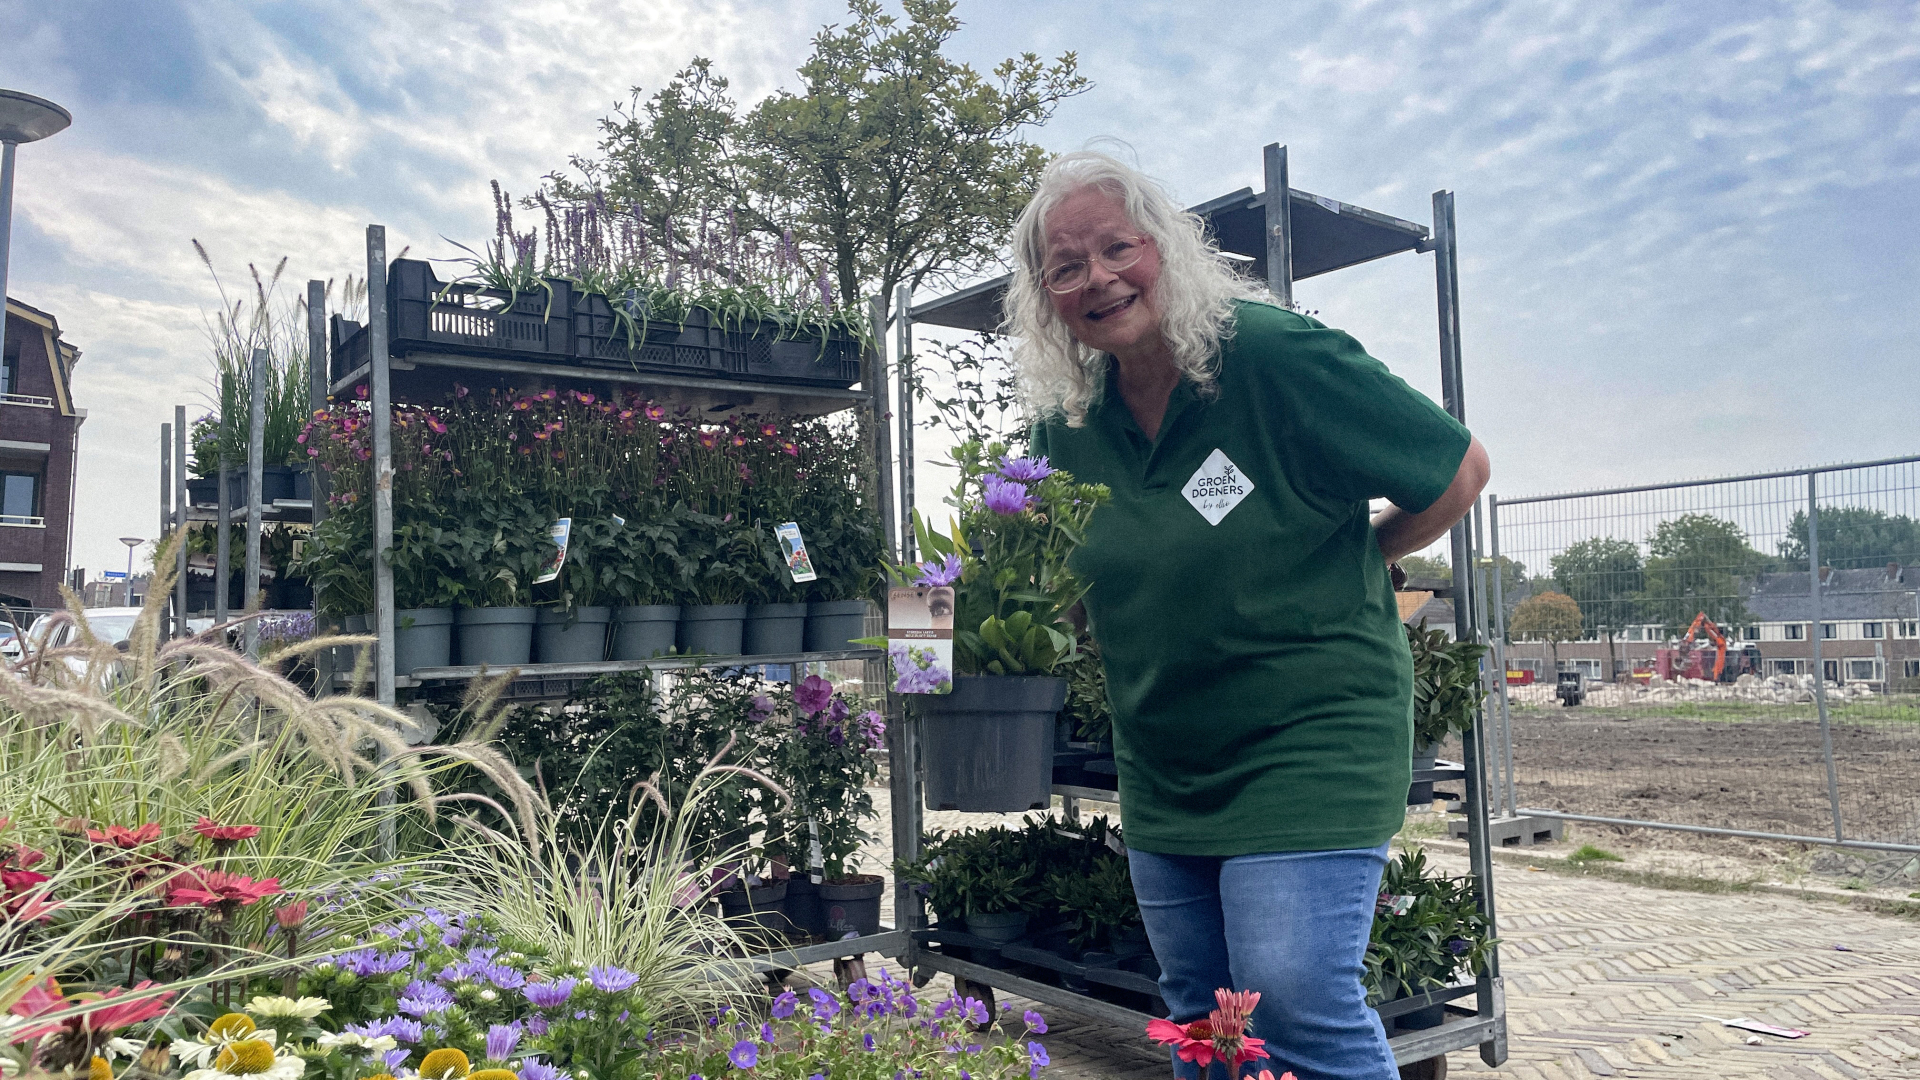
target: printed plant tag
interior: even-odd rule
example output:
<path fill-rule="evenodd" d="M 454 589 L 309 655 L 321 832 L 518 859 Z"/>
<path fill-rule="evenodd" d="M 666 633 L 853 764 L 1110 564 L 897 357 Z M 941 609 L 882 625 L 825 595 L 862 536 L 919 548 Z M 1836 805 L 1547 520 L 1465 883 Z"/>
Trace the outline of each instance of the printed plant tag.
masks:
<path fill-rule="evenodd" d="M 954 591 L 951 586 L 928 587 L 910 586 L 890 588 L 888 599 L 888 652 L 895 679 L 893 692 L 907 694 L 944 694 L 952 691 Z"/>
<path fill-rule="evenodd" d="M 778 525 L 774 532 L 782 546 L 784 557 L 792 579 L 796 583 L 816 580 L 817 574 L 811 565 L 799 527 L 795 521 Z"/>
<path fill-rule="evenodd" d="M 1220 449 L 1216 448 L 1187 482 L 1183 490 L 1184 497 L 1212 525 L 1216 525 L 1254 489 L 1255 484 L 1236 467 Z"/>
<path fill-rule="evenodd" d="M 553 581 L 559 576 L 567 555 L 571 521 L 570 517 L 557 519 L 550 529 L 550 535 L 557 548 L 556 553 L 544 564 L 540 573 L 534 580 L 534 584 L 542 584 Z"/>

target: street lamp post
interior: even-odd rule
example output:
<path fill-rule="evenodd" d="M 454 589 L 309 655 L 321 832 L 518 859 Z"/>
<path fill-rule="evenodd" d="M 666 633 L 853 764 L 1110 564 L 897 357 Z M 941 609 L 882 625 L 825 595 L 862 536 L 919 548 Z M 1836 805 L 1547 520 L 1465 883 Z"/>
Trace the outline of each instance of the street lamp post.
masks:
<path fill-rule="evenodd" d="M 132 537 L 121 537 L 118 541 L 127 546 L 128 550 L 127 568 L 123 592 L 126 600 L 125 606 L 133 607 L 132 580 L 131 571 L 134 551 L 139 545 L 145 542 L 144 538 Z"/>
<path fill-rule="evenodd" d="M 0 348 L 4 348 L 4 300 L 6 293 L 12 201 L 16 150 L 17 144 L 36 141 L 57 133 L 71 124 L 71 114 L 57 104 L 22 92 L 0 89 Z"/>

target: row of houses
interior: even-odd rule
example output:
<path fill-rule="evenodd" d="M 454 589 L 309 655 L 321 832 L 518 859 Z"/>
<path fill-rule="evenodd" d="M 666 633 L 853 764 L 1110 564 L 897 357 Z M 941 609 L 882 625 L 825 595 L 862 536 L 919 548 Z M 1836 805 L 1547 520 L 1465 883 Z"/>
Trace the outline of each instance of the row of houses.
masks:
<path fill-rule="evenodd" d="M 1920 566 L 1889 565 L 1867 569 L 1822 569 L 1818 626 L 1813 619 L 1811 576 L 1804 572 L 1760 574 L 1743 583 L 1742 604 L 1749 616 L 1740 625 L 1722 628 L 1735 648 L 1756 651 L 1761 675 L 1813 675 L 1813 640 L 1819 634 L 1822 675 L 1828 682 L 1920 686 Z M 1623 626 L 1612 634 L 1558 645 L 1559 670 L 1578 670 L 1591 680 L 1614 681 L 1655 668 L 1658 650 L 1672 647 L 1682 632 L 1659 623 Z M 1453 628 L 1453 609 L 1443 586 L 1400 593 L 1401 615 L 1409 624 Z M 1507 646 L 1509 670 L 1529 672 L 1542 680 L 1552 678 L 1555 650 L 1545 642 L 1515 641 Z"/>

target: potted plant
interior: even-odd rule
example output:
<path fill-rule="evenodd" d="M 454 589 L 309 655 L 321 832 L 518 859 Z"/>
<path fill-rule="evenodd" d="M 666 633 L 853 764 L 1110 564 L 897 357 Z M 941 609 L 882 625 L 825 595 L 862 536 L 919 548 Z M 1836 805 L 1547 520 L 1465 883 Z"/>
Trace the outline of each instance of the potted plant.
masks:
<path fill-rule="evenodd" d="M 396 674 L 404 676 L 419 668 L 445 667 L 451 665 L 455 598 L 463 591 L 457 539 L 444 526 L 432 504 L 415 502 L 405 508 L 406 520 L 396 525 L 388 559 L 394 575 L 395 615 L 394 665 Z"/>
<path fill-rule="evenodd" d="M 465 580 L 461 606 L 454 613 L 461 659 L 464 664 L 504 668 L 520 666 L 530 662 L 536 610 L 532 605 L 531 581 L 555 551 L 546 519 L 527 498 L 495 497 L 489 500 L 467 499 L 461 513 L 466 522 L 452 533 Z"/>
<path fill-rule="evenodd" d="M 763 518 L 754 522 L 750 528 L 752 543 L 757 556 L 752 565 L 753 573 L 748 592 L 750 600 L 744 625 L 743 652 L 748 655 L 788 655 L 804 651 L 808 605 L 804 599 L 804 585 L 794 581 L 772 523 Z"/>
<path fill-rule="evenodd" d="M 1475 710 L 1487 696 L 1481 680 L 1480 663 L 1488 648 L 1472 642 L 1454 642 L 1444 630 L 1427 628 L 1424 622 L 1419 626 L 1406 628 L 1413 664 L 1413 769 L 1433 769 L 1439 747 L 1450 734 L 1471 729 Z"/>
<path fill-rule="evenodd" d="M 1042 459 L 1009 458 L 1003 445 L 968 442 L 952 451 L 962 477 L 952 504 L 960 510 L 948 536 L 931 530 L 915 515 L 920 548 L 931 560 L 910 571 L 894 571 L 900 581 L 954 588 L 954 676 L 951 693 L 915 695 L 913 703 L 923 720 L 928 807 L 980 812 L 1016 812 L 1050 805 L 1056 715 L 1066 701 L 1067 681 L 1054 673 L 1076 657 L 1075 630 L 1066 617 L 1088 587 L 1066 564 L 1096 508 L 1109 497 L 1105 486 L 1080 484 Z"/>
<path fill-rule="evenodd" d="M 800 929 L 815 937 L 837 939 L 849 933 L 877 934 L 884 878 L 859 872 L 858 853 L 875 812 L 868 786 L 879 776 L 879 764 L 872 752 L 884 748 L 885 725 L 878 712 L 859 708 L 818 675 L 808 675 L 787 694 L 792 733 L 775 743 L 772 772 L 792 800 L 768 834 L 792 872 L 787 897 L 787 916 Z"/>
<path fill-rule="evenodd" d="M 1458 973 L 1477 975 L 1482 971 L 1495 944 L 1479 906 L 1472 877 L 1449 878 L 1429 873 L 1422 848 L 1407 848 L 1385 868 L 1365 963 L 1364 978 L 1369 1004 L 1378 1005 L 1450 985 Z M 1436 1026 L 1444 1021 L 1444 1004 L 1433 1004 L 1392 1017 L 1393 1026 L 1406 1030 Z"/>
<path fill-rule="evenodd" d="M 869 444 L 859 429 L 829 427 L 823 421 L 794 432 L 789 443 L 807 468 L 800 480 L 791 517 L 800 527 L 816 577 L 804 590 L 808 604 L 804 648 L 810 652 L 843 651 L 859 647 L 863 639 L 885 549 L 880 515 L 872 500 L 874 466 L 862 448 Z"/>
<path fill-rule="evenodd" d="M 608 587 L 619 603 L 611 611 L 614 627 L 610 658 L 614 660 L 641 660 L 673 652 L 681 610 L 680 600 L 687 592 L 696 568 L 682 555 L 680 549 L 684 512 L 669 510 L 653 521 L 630 521 L 613 536 L 612 579 Z"/>
<path fill-rule="evenodd" d="M 571 517 L 565 557 L 556 580 L 535 587 L 537 608 L 535 654 L 539 663 L 571 663 L 596 662 L 606 658 L 612 607 L 597 602 L 603 594 L 603 582 L 610 577 L 619 535 L 626 524 L 608 509 L 585 516 Z"/>
<path fill-rule="evenodd" d="M 689 602 L 682 605 L 677 641 L 680 652 L 733 656 L 742 652 L 747 588 L 760 553 L 751 528 L 732 514 L 722 516 L 688 511 L 681 550 L 698 566 L 689 584 Z"/>

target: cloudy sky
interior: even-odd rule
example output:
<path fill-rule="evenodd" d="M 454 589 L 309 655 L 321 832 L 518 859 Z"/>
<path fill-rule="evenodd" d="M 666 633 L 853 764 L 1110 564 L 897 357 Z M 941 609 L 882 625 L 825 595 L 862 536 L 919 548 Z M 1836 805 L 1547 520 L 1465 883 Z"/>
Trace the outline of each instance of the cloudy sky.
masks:
<path fill-rule="evenodd" d="M 1028 0 L 961 0 L 956 53 L 984 69 L 1012 51 L 1075 52 L 1095 88 L 1065 105 L 1037 138 L 1055 151 L 1114 136 L 1190 203 L 1260 182 L 1260 146 L 1288 143 L 1295 186 L 1425 223 L 1435 188 L 1457 192 L 1469 421 L 1491 450 L 1502 496 L 1915 453 L 1920 264 L 1910 222 L 1920 219 L 1920 7 L 1913 2 L 1702 2 L 1401 0 L 1350 2 L 1036 4 Z M 518 193 L 595 142 L 595 122 L 634 85 L 651 92 L 693 54 L 712 56 L 745 105 L 792 79 L 815 28 L 844 16 L 838 2 L 637 0 L 350 0 L 238 3 L 231 0 L 0 0 L 0 85 L 59 100 L 76 115 L 70 131 L 20 151 L 10 293 L 54 313 L 83 353 L 76 392 L 91 415 L 83 432 L 75 561 L 96 571 L 125 559 L 115 536 L 152 533 L 158 428 L 176 403 L 203 404 L 208 370 L 204 324 L 219 297 L 189 243 L 201 239 L 231 283 L 285 255 L 291 287 L 364 269 L 363 226 L 388 225 L 391 246 L 433 256 L 490 234 L 489 179 Z M 1430 256 L 1405 255 L 1302 283 L 1298 296 L 1430 394 L 1438 388 Z"/>

